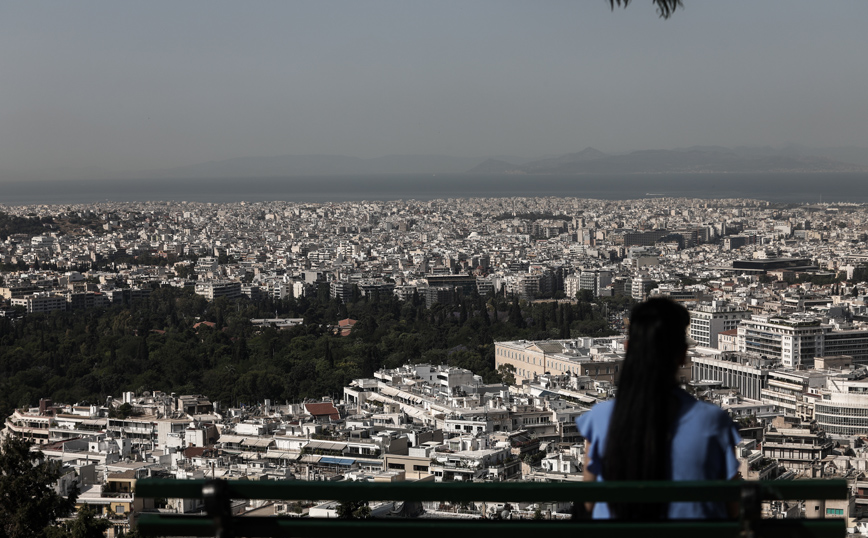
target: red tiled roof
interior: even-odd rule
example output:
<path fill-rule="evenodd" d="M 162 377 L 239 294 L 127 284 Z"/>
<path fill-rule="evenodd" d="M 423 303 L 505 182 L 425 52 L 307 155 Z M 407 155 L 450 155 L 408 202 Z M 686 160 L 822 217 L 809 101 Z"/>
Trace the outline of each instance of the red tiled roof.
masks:
<path fill-rule="evenodd" d="M 184 457 L 187 458 L 203 456 L 203 455 L 207 457 L 212 451 L 212 447 L 197 447 L 189 447 L 183 450 Z"/>
<path fill-rule="evenodd" d="M 331 402 L 327 402 L 325 403 L 314 403 L 304 404 L 305 408 L 309 414 L 315 417 L 320 417 L 327 416 L 333 420 L 339 420 L 340 416 L 339 412 Z"/>

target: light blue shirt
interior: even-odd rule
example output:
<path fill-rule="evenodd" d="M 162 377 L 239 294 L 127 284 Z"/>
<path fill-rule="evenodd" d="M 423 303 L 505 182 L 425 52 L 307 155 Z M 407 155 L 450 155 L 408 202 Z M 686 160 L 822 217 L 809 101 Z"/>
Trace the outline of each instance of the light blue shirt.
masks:
<path fill-rule="evenodd" d="M 726 412 L 714 405 L 699 401 L 678 388 L 679 411 L 671 448 L 671 479 L 675 481 L 718 480 L 732 479 L 737 475 L 739 465 L 733 448 L 740 440 L 735 424 Z M 602 462 L 610 419 L 614 408 L 614 400 L 596 404 L 590 411 L 575 419 L 578 429 L 589 445 L 588 470 L 597 476 L 597 481 L 603 481 Z M 669 504 L 669 519 L 727 518 L 724 502 L 678 502 Z M 596 503 L 593 512 L 594 519 L 607 519 L 611 518 L 607 503 Z"/>

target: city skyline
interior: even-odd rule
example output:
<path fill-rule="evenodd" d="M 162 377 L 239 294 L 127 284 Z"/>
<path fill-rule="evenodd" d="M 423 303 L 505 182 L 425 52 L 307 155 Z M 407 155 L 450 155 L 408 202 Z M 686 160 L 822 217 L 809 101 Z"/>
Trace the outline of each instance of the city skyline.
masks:
<path fill-rule="evenodd" d="M 667 297 L 688 307 L 693 346 L 675 379 L 698 398 L 719 406 L 738 422 L 737 463 L 744 479 L 848 478 L 864 484 L 866 415 L 868 411 L 868 204 L 784 204 L 746 198 L 708 199 L 657 196 L 630 201 L 551 196 L 307 203 L 112 202 L 7 206 L 0 222 L 0 416 L 5 417 L 0 435 L 35 443 L 48 460 L 61 462 L 64 477 L 57 490 L 119 529 L 169 511 L 184 515 L 201 508 L 196 500 L 149 501 L 141 478 L 313 479 L 403 482 L 583 481 L 584 444 L 576 419 L 613 397 L 625 366 L 625 331 L 631 305 L 650 297 Z M 833 504 L 798 503 L 769 508 L 762 517 L 845 518 L 850 529 L 865 517 L 864 493 L 857 488 Z M 293 507 L 247 505 L 247 514 L 335 517 L 333 502 L 311 502 Z M 454 517 L 438 502 L 420 507 L 431 517 Z M 488 507 L 463 507 L 461 517 L 487 515 Z M 516 504 L 513 513 L 530 519 L 539 510 Z M 544 510 L 569 519 L 568 502 Z M 392 506 L 373 503 L 372 513 Z"/>

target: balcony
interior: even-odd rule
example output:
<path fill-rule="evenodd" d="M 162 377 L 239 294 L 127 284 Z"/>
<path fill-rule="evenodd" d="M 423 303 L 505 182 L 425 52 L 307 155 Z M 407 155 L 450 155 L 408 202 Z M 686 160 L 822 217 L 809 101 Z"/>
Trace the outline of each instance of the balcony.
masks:
<path fill-rule="evenodd" d="M 662 482 L 529 483 L 525 482 L 491 483 L 385 483 L 276 481 L 272 482 L 142 479 L 137 484 L 137 496 L 148 498 L 183 498 L 204 500 L 207 514 L 199 516 L 141 513 L 137 521 L 138 530 L 145 536 L 168 535 L 204 536 L 331 536 L 345 534 L 394 532 L 419 538 L 440 537 L 454 533 L 479 532 L 506 537 L 524 537 L 533 532 L 608 537 L 650 535 L 714 538 L 750 535 L 780 537 L 800 536 L 844 537 L 846 530 L 844 519 L 821 520 L 765 519 L 760 518 L 762 500 L 846 499 L 848 492 L 846 480 Z M 646 502 L 651 499 L 663 502 L 692 501 L 739 502 L 739 519 L 720 521 L 693 520 L 644 522 L 590 521 L 580 519 L 531 521 L 391 518 L 385 519 L 345 520 L 278 517 L 232 517 L 230 507 L 231 499 L 374 501 L 379 500 L 474 502 L 533 502 L 570 501 L 579 507 L 584 502 Z"/>

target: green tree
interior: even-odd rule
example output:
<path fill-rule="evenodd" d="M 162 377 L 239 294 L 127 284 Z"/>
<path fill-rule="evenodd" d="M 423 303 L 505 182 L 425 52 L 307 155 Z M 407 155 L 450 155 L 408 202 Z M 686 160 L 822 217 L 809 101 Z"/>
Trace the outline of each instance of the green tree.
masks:
<path fill-rule="evenodd" d="M 497 372 L 500 377 L 503 384 L 510 385 L 515 385 L 515 377 L 514 375 L 516 370 L 514 366 L 510 364 L 504 363 L 497 368 Z"/>
<path fill-rule="evenodd" d="M 133 408 L 132 408 L 131 404 L 125 402 L 117 408 L 111 407 L 109 410 L 109 417 L 114 418 L 125 419 L 132 415 Z"/>
<path fill-rule="evenodd" d="M 103 538 L 107 529 L 112 525 L 107 519 L 98 519 L 96 516 L 96 511 L 88 506 L 84 506 L 78 510 L 76 518 L 67 522 L 60 526 L 52 528 L 46 533 L 47 538 Z"/>
<path fill-rule="evenodd" d="M 55 492 L 53 486 L 61 476 L 60 464 L 53 462 L 47 462 L 41 452 L 30 451 L 31 442 L 7 436 L 0 446 L 0 538 L 28 538 L 49 536 L 47 529 L 60 517 L 66 516 L 74 507 L 77 491 L 65 498 Z"/>
<path fill-rule="evenodd" d="M 337 508 L 337 514 L 339 519 L 368 519 L 371 514 L 371 510 L 367 501 L 356 501 L 344 501 L 340 502 Z"/>

